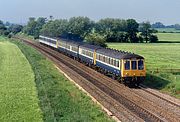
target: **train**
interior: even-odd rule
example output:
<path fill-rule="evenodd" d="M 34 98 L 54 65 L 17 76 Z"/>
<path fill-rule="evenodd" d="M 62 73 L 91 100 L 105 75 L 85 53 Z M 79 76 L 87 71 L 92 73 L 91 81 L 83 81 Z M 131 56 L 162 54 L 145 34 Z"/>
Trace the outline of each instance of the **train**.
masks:
<path fill-rule="evenodd" d="M 144 57 L 137 54 L 132 53 L 119 50 L 111 49 L 89 44 L 84 42 L 75 41 L 61 38 L 54 38 L 41 35 L 39 37 L 39 43 L 49 46 L 63 53 L 64 54 L 69 56 L 79 61 L 88 65 L 89 66 L 94 66 L 96 70 L 100 70 L 102 73 L 110 76 L 114 79 L 119 79 L 117 80 L 126 84 L 137 85 L 138 85 L 144 81 L 146 76 L 146 72 L 145 61 Z"/>

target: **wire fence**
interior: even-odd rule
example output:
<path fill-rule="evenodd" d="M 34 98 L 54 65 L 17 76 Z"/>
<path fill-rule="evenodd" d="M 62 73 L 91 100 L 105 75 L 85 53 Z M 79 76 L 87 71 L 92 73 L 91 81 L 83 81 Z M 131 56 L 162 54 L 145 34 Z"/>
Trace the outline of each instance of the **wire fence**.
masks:
<path fill-rule="evenodd" d="M 180 75 L 180 69 L 165 69 L 157 68 L 155 69 L 147 69 L 148 72 L 149 70 L 149 72 L 154 74 L 157 73 L 179 73 Z"/>

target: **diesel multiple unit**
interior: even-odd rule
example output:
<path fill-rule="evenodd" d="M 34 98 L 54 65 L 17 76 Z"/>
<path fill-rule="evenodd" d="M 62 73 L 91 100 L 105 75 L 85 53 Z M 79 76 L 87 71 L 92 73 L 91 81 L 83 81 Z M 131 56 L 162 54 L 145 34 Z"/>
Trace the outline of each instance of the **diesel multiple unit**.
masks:
<path fill-rule="evenodd" d="M 145 60 L 142 56 L 135 54 L 134 54 L 127 52 L 105 48 L 98 46 L 88 44 L 80 42 L 73 41 L 71 40 L 50 38 L 45 36 L 40 36 L 39 38 L 39 42 L 57 49 L 67 55 L 73 58 L 92 66 L 92 65 L 104 71 L 104 73 L 109 73 L 114 77 L 118 78 L 121 81 L 126 83 L 137 84 L 137 85 L 142 82 L 145 78 L 146 74 L 145 64 Z"/>

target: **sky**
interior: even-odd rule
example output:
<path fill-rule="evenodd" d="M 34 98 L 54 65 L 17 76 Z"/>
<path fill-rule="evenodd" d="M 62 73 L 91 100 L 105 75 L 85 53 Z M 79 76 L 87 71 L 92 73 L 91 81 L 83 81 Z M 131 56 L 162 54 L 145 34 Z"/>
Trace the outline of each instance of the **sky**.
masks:
<path fill-rule="evenodd" d="M 74 16 L 86 16 L 96 21 L 103 18 L 116 18 L 127 19 L 131 18 L 135 19 L 139 22 L 148 21 L 152 23 L 157 22 L 161 22 L 167 25 L 179 23 L 180 25 L 180 0 L 0 0 L 0 20 L 7 21 L 15 23 L 23 23 L 27 22 L 29 17 L 49 17 L 51 14 L 54 18 L 58 19 L 63 18 L 63 19 L 67 19 Z"/>

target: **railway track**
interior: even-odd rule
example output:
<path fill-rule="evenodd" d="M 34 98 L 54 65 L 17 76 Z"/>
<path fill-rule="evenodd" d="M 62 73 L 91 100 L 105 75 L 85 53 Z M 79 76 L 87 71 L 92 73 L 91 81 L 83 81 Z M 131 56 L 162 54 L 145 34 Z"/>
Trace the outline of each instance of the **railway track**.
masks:
<path fill-rule="evenodd" d="M 131 89 L 132 91 L 141 97 L 145 98 L 153 103 L 158 105 L 159 106 L 163 107 L 165 110 L 170 111 L 172 112 L 170 113 L 174 113 L 178 115 L 179 117 L 180 115 L 180 100 L 174 98 L 168 95 L 160 93 L 159 91 L 152 89 L 145 87 L 147 86 L 142 85 L 137 88 L 139 89 L 135 88 L 137 89 Z"/>
<path fill-rule="evenodd" d="M 158 94 L 151 91 L 147 89 L 147 87 L 143 85 L 140 85 L 139 88 L 146 92 L 155 96 L 160 99 L 162 99 L 162 100 L 167 102 L 175 106 L 180 109 L 180 104 L 178 104 L 173 101 L 167 99 L 163 97 Z"/>
<path fill-rule="evenodd" d="M 74 80 L 82 87 L 92 95 L 96 100 L 101 101 L 101 104 L 107 108 L 111 113 L 110 112 L 110 116 L 114 116 L 118 118 L 119 120 L 128 122 L 135 121 L 139 121 L 139 122 L 143 121 L 142 119 L 132 114 L 131 112 L 127 111 L 127 109 L 118 102 L 117 101 L 113 99 L 105 93 L 90 82 L 85 78 L 80 75 L 75 71 L 72 71 L 72 67 L 68 67 L 65 65 L 61 64 L 57 58 L 53 56 L 50 56 L 49 53 L 45 52 L 38 48 L 36 48 L 36 45 L 35 45 L 29 44 L 34 47 L 38 50 L 43 54 L 53 61 L 56 65 L 62 68 L 63 66 L 63 68 L 66 73 L 70 77 Z"/>
<path fill-rule="evenodd" d="M 42 52 L 42 51 L 47 54 L 52 56 L 67 66 L 71 69 L 72 69 L 76 72 L 81 76 L 86 79 L 87 82 L 89 82 L 102 91 L 98 93 L 100 97 L 102 92 L 103 93 L 107 95 L 105 96 L 110 98 L 106 101 L 115 101 L 115 103 L 111 103 L 111 106 L 115 105 L 114 108 L 118 108 L 116 107 L 118 106 L 116 105 L 121 106 L 121 111 L 123 107 L 127 109 L 129 111 L 126 113 L 132 113 L 132 117 L 137 118 L 133 120 L 137 120 L 137 119 L 147 121 L 179 121 L 178 116 L 173 116 L 172 114 L 168 114 L 160 107 L 152 105 L 152 103 L 145 100 L 144 100 L 133 93 L 129 92 L 131 91 L 126 89 L 129 89 L 124 87 L 126 86 L 124 86 L 101 74 L 89 68 L 88 68 L 76 61 L 72 61 L 72 59 L 48 48 L 44 46 L 39 45 L 28 41 L 25 42 L 34 47 Z M 153 109 L 148 110 L 151 105 L 158 108 L 161 111 L 155 111 L 157 110 Z M 142 105 L 141 106 L 142 102 L 146 102 L 143 104 L 148 104 L 146 105 Z M 125 95 L 124 92 L 127 92 Z M 151 111 L 155 110 L 154 111 L 154 112 Z"/>

